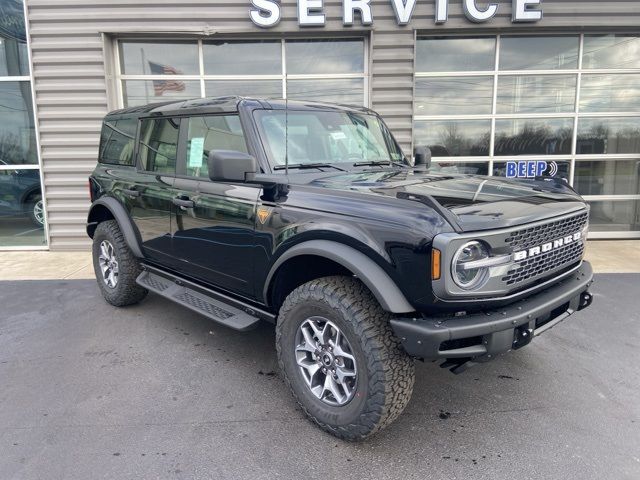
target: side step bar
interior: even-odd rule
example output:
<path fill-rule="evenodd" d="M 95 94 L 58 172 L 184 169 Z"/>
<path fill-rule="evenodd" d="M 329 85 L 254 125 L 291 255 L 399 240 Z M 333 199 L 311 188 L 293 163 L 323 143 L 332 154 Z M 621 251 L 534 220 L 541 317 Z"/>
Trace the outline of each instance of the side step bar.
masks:
<path fill-rule="evenodd" d="M 220 299 L 223 295 L 186 280 L 148 266 L 144 265 L 144 270 L 136 280 L 137 284 L 172 301 L 201 314 L 218 323 L 239 331 L 247 331 L 257 326 L 260 321 L 259 313 L 248 307 L 249 312 L 241 310 Z M 263 319 L 272 315 L 265 312 L 260 312 Z"/>

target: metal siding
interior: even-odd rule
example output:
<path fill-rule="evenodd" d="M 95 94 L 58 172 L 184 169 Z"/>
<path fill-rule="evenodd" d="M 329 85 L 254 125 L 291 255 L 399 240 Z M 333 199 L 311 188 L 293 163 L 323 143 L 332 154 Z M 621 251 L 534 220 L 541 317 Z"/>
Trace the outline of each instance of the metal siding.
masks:
<path fill-rule="evenodd" d="M 450 0 L 449 19 L 445 25 L 434 25 L 434 1 L 418 0 L 411 23 L 407 26 L 398 26 L 389 0 L 372 0 L 374 24 L 371 28 L 342 26 L 342 1 L 325 0 L 326 27 L 322 28 L 298 28 L 295 0 L 283 0 L 283 19 L 276 28 L 262 30 L 253 25 L 249 18 L 250 2 L 246 0 L 192 0 L 182 3 L 168 0 L 26 0 L 30 28 L 34 82 L 41 141 L 45 194 L 48 200 L 48 215 L 50 231 L 50 248 L 54 250 L 88 248 L 84 225 L 89 204 L 87 177 L 95 166 L 101 119 L 115 104 L 107 81 L 109 58 L 105 62 L 103 34 L 150 33 L 171 35 L 192 34 L 239 34 L 255 36 L 294 33 L 304 36 L 360 32 L 371 35 L 371 105 L 383 115 L 408 153 L 412 142 L 414 32 L 443 34 L 459 31 L 491 33 L 513 29 L 566 31 L 636 29 L 640 26 L 640 11 L 637 0 L 603 1 L 546 0 L 543 4 L 545 18 L 538 24 L 511 24 L 511 1 L 500 1 L 498 16 L 485 24 L 475 25 L 464 18 L 461 0 Z"/>

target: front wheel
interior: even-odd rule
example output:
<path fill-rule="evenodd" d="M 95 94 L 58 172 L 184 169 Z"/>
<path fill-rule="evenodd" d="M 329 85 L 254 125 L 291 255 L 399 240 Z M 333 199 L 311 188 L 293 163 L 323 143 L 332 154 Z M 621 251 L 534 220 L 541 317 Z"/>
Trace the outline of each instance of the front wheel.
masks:
<path fill-rule="evenodd" d="M 304 284 L 289 295 L 281 308 L 276 331 L 276 344 L 279 362 L 286 382 L 308 417 L 323 429 L 344 440 L 361 440 L 375 433 L 393 422 L 403 411 L 411 397 L 415 377 L 413 360 L 403 351 L 398 340 L 394 336 L 389 323 L 390 315 L 382 309 L 372 295 L 359 280 L 347 277 L 326 277 Z"/>

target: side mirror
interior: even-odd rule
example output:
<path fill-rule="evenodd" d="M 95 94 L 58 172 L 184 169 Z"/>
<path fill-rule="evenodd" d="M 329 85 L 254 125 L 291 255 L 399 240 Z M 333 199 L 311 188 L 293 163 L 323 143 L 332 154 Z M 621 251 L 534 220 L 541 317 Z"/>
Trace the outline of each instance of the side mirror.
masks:
<path fill-rule="evenodd" d="M 208 160 L 208 166 L 209 176 L 212 181 L 222 181 L 245 182 L 250 175 L 258 172 L 257 160 L 249 154 L 237 151 L 223 150 L 213 150 L 209 153 Z"/>
<path fill-rule="evenodd" d="M 430 148 L 426 146 L 416 146 L 414 149 L 414 165 L 419 166 L 423 165 L 430 168 L 432 155 Z"/>

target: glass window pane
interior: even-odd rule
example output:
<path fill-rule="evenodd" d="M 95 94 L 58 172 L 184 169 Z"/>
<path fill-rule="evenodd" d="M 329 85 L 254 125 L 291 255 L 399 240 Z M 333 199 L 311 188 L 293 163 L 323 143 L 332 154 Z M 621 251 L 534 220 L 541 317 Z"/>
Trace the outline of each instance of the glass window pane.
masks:
<path fill-rule="evenodd" d="M 529 37 L 517 36 L 513 37 L 503 36 L 501 40 L 500 53 L 500 70 L 549 70 L 578 68 L 578 63 L 579 36 L 537 36 Z"/>
<path fill-rule="evenodd" d="M 632 74 L 622 74 L 618 75 L 582 75 L 580 98 L 580 112 L 640 112 L 640 75 Z"/>
<path fill-rule="evenodd" d="M 566 118 L 558 119 L 534 119 L 512 120 L 496 120 L 495 156 L 516 155 L 562 155 L 570 154 L 572 149 L 573 119 Z"/>
<path fill-rule="evenodd" d="M 213 150 L 225 150 L 238 151 L 247 153 L 247 148 L 240 120 L 238 115 L 217 115 L 213 116 L 191 117 L 188 121 L 188 138 L 186 171 L 189 176 L 209 178 L 208 161 L 209 152 Z"/>
<path fill-rule="evenodd" d="M 640 117 L 624 117 L 620 118 L 583 118 L 579 119 L 578 127 L 577 154 L 621 154 L 640 153 Z"/>
<path fill-rule="evenodd" d="M 249 97 L 270 98 L 282 98 L 283 92 L 282 81 L 278 80 L 232 80 L 225 81 L 205 81 L 205 91 L 207 97 L 212 97 L 236 95 Z"/>
<path fill-rule="evenodd" d="M 495 62 L 496 37 L 460 38 L 451 38 L 435 37 L 418 39 L 416 53 L 416 72 L 423 72 L 483 71 L 494 70 Z"/>
<path fill-rule="evenodd" d="M 443 173 L 471 175 L 488 175 L 488 162 L 454 162 L 434 161 L 429 171 Z"/>
<path fill-rule="evenodd" d="M 44 214 L 40 183 L 39 170 L 13 169 L 9 170 L 0 170 L 0 247 L 33 246 L 46 246 L 46 241 L 44 231 Z"/>
<path fill-rule="evenodd" d="M 636 200 L 634 201 L 599 201 L 589 202 L 591 206 L 590 231 L 594 232 L 631 231 L 640 231 L 640 201 Z"/>
<path fill-rule="evenodd" d="M 560 178 L 568 182 L 570 178 L 570 161 L 551 161 L 540 159 L 539 160 L 523 161 L 516 160 L 503 162 L 494 162 L 493 175 L 502 177 L 528 179 L 539 177 Z"/>
<path fill-rule="evenodd" d="M 29 63 L 26 42 L 2 35 L 0 35 L 0 76 L 29 76 Z"/>
<path fill-rule="evenodd" d="M 414 129 L 415 145 L 426 145 L 431 149 L 433 157 L 470 156 L 489 156 L 491 125 L 491 120 L 472 121 L 416 121 Z"/>
<path fill-rule="evenodd" d="M 8 164 L 12 165 L 23 164 L 38 164 L 37 147 L 35 133 L 31 91 L 30 82 L 0 82 L 0 164 Z"/>
<path fill-rule="evenodd" d="M 137 125 L 137 119 L 124 119 L 113 122 L 105 122 L 102 128 L 99 159 L 100 163 L 105 163 L 123 165 L 133 165 L 133 154 L 135 146 L 135 140 Z"/>
<path fill-rule="evenodd" d="M 175 101 L 184 100 L 201 97 L 200 92 L 200 81 L 179 81 L 169 79 L 167 80 L 127 80 L 123 81 L 123 95 L 125 107 L 137 106 L 166 101 Z"/>
<path fill-rule="evenodd" d="M 458 115 L 481 114 L 491 114 L 493 99 L 493 77 L 487 76 L 480 77 L 451 77 L 429 78 L 417 78 L 415 89 L 415 115 Z"/>
<path fill-rule="evenodd" d="M 548 75 L 544 76 L 500 76 L 498 81 L 497 114 L 527 113 L 557 113 L 574 112 L 575 105 L 577 77 L 573 75 Z"/>
<path fill-rule="evenodd" d="M 618 68 L 622 69 L 633 68 L 640 68 L 640 37 L 631 35 L 623 35 L 585 35 L 584 42 L 583 68 L 588 69 L 593 69 Z"/>
<path fill-rule="evenodd" d="M 120 52 L 121 70 L 123 74 L 136 75 L 187 75 L 199 73 L 198 50 L 197 42 L 193 41 L 176 42 L 146 41 L 128 41 L 120 43 Z"/>
<path fill-rule="evenodd" d="M 351 40 L 336 40 L 328 39 L 322 40 L 286 41 L 285 48 L 288 74 L 326 74 L 349 73 L 364 73 L 364 43 L 361 39 Z"/>
<path fill-rule="evenodd" d="M 216 41 L 216 42 L 203 42 L 204 70 L 206 75 L 282 75 L 282 49 L 280 41 Z"/>
<path fill-rule="evenodd" d="M 166 119 L 151 119 L 143 120 L 141 126 L 139 154 L 143 169 L 149 171 L 175 175 L 179 124 L 179 119 L 171 118 Z"/>
<path fill-rule="evenodd" d="M 291 80 L 287 82 L 287 97 L 290 99 L 301 99 L 313 101 L 336 103 L 361 106 L 364 105 L 364 79 L 318 80 L 313 80 Z"/>
<path fill-rule="evenodd" d="M 596 161 L 577 161 L 576 164 L 574 178 L 574 184 L 576 188 L 581 195 L 635 195 L 640 194 L 640 159 L 636 160 L 618 160 Z"/>

